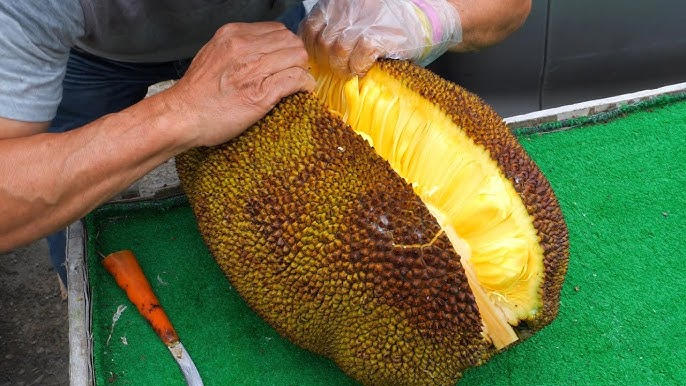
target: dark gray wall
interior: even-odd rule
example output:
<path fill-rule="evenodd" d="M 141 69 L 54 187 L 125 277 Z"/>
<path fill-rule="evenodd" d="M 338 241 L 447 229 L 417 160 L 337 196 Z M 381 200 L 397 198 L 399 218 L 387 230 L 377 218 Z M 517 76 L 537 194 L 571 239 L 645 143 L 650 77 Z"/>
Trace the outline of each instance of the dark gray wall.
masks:
<path fill-rule="evenodd" d="M 535 1 L 530 16 L 522 27 L 502 43 L 476 53 L 458 54 L 448 52 L 428 67 L 438 74 L 457 83 L 480 96 L 488 103 L 496 107 L 500 114 L 506 116 L 522 111 L 538 110 L 541 78 L 544 60 L 546 20 L 546 2 Z"/>
<path fill-rule="evenodd" d="M 522 28 L 502 43 L 476 53 L 464 54 L 448 53 L 431 65 L 431 69 L 481 96 L 503 116 L 508 116 L 556 106 L 662 86 L 668 84 L 686 81 L 686 1 L 671 0 L 638 1 L 610 0 L 602 1 L 580 0 L 573 1 L 533 0 L 531 14 Z"/>
<path fill-rule="evenodd" d="M 576 0 L 572 1 L 551 1 L 548 37 L 548 54 L 543 86 L 543 108 L 604 97 L 686 81 L 686 0 L 618 1 Z"/>

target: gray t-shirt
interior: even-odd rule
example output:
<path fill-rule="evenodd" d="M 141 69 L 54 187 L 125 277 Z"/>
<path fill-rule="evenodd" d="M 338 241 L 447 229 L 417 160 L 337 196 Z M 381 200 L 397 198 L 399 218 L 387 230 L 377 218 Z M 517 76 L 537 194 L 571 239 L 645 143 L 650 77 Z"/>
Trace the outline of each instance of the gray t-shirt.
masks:
<path fill-rule="evenodd" d="M 0 117 L 33 122 L 51 121 L 54 117 L 62 95 L 62 84 L 70 49 L 75 46 L 87 52 L 110 59 L 129 62 L 162 62 L 191 57 L 206 43 L 221 25 L 236 21 L 248 22 L 272 20 L 290 6 L 300 2 L 295 0 L 22 0 L 18 1 L 0 1 Z"/>

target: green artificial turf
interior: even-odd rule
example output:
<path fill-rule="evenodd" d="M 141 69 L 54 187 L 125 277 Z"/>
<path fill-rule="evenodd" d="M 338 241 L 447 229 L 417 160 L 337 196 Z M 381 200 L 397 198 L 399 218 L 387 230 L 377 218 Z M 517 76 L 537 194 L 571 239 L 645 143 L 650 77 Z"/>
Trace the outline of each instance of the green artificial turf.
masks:
<path fill-rule="evenodd" d="M 461 385 L 604 384 L 666 385 L 686 382 L 686 208 L 686 102 L 671 101 L 615 117 L 610 121 L 542 134 L 529 129 L 518 138 L 550 180 L 562 207 L 570 231 L 570 262 L 557 320 L 533 337 L 499 355 L 485 365 L 466 372 Z M 330 361 L 303 350 L 286 341 L 247 307 L 214 263 L 198 233 L 191 210 L 183 198 L 154 203 L 104 206 L 87 217 L 89 282 L 91 290 L 94 363 L 97 384 L 183 385 L 182 377 L 169 353 L 99 263 L 99 254 L 132 248 L 207 385 L 335 385 L 353 383 Z M 128 306 L 112 329 L 112 318 L 119 305 Z"/>

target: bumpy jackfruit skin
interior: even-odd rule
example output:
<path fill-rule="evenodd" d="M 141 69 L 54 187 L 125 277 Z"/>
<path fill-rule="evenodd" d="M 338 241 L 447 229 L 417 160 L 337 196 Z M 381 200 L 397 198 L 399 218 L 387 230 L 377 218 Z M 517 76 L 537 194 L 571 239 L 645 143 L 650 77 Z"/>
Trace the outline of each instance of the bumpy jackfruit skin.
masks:
<path fill-rule="evenodd" d="M 301 94 L 287 99 L 242 136 L 221 147 L 192 150 L 177 159 L 180 176 L 197 217 L 199 228 L 212 253 L 235 287 L 251 307 L 282 334 L 300 346 L 330 357 L 349 375 L 367 384 L 387 384 L 454 383 L 462 368 L 477 364 L 490 348 L 482 335 L 479 314 L 459 260 L 447 237 L 414 192 L 366 142 L 320 105 L 313 96 Z"/>
<path fill-rule="evenodd" d="M 377 65 L 412 90 L 418 93 L 441 108 L 477 144 L 486 148 L 522 199 L 538 233 L 544 252 L 544 278 L 541 288 L 541 297 L 543 306 L 538 315 L 519 327 L 522 338 L 542 328 L 551 322 L 557 316 L 561 289 L 567 269 L 569 245 L 567 227 L 556 197 L 548 181 L 508 129 L 500 116 L 475 95 L 450 82 L 444 80 L 435 74 L 406 62 L 392 61 L 381 61 Z"/>
<path fill-rule="evenodd" d="M 455 384 L 464 369 L 482 363 L 497 351 L 484 336 L 481 319 L 458 256 L 444 233 L 414 191 L 366 142 L 309 94 L 297 94 L 282 101 L 270 114 L 233 141 L 214 148 L 196 148 L 176 158 L 179 175 L 198 222 L 199 229 L 213 256 L 241 295 L 254 310 L 283 335 L 304 348 L 332 358 L 347 374 L 366 384 Z M 557 312 L 559 293 L 566 266 L 567 234 L 557 202 L 547 182 L 498 117 L 476 97 L 422 69 L 403 62 L 381 62 L 379 66 L 441 108 L 479 144 L 487 148 L 522 197 L 538 231 L 545 253 L 545 278 L 540 292 L 544 303 L 539 316 L 518 329 L 521 339 L 550 322 Z"/>

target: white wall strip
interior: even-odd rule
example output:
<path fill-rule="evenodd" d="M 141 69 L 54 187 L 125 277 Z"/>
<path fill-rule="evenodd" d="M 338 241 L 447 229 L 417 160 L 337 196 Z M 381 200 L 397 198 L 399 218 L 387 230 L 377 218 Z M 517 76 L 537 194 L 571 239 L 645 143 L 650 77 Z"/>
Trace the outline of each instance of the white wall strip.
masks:
<path fill-rule="evenodd" d="M 549 109 L 542 110 L 520 115 L 505 118 L 504 121 L 512 129 L 516 128 L 536 126 L 544 123 L 582 117 L 613 110 L 625 105 L 633 104 L 660 96 L 686 92 L 686 82 L 665 86 L 660 88 L 635 92 L 602 99 L 593 100 Z"/>

